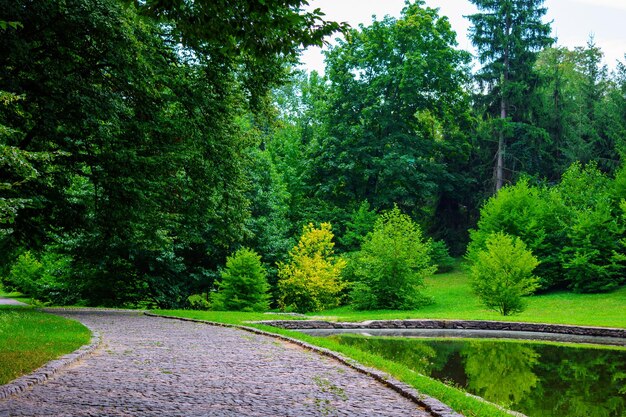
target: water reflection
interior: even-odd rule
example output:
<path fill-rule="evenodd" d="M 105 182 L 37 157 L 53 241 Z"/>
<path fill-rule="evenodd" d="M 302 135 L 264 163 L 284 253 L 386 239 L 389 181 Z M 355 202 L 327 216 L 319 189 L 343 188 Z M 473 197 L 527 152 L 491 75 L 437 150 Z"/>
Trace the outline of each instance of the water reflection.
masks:
<path fill-rule="evenodd" d="M 521 402 L 538 383 L 538 378 L 533 371 L 534 366 L 538 363 L 539 354 L 531 347 L 519 344 L 485 343 L 478 341 L 472 341 L 465 344 L 460 353 L 464 361 L 464 369 L 467 376 L 467 386 L 470 391 L 492 402 L 508 407 Z"/>
<path fill-rule="evenodd" d="M 421 373 L 462 387 L 466 390 L 493 402 L 534 417 L 626 417 L 626 351 L 503 341 L 474 340 L 470 341 L 451 341 L 387 338 L 379 337 L 373 338 L 346 335 L 332 337 L 339 341 L 401 363 Z"/>

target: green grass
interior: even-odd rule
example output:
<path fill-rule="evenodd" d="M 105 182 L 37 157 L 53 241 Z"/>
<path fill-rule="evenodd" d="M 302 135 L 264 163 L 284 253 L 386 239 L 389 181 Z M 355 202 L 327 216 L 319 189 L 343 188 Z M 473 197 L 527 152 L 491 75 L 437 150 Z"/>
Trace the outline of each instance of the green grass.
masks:
<path fill-rule="evenodd" d="M 449 273 L 437 275 L 427 279 L 424 293 L 434 299 L 435 303 L 414 311 L 355 311 L 348 307 L 344 307 L 311 315 L 316 317 L 342 321 L 356 321 L 380 319 L 449 319 L 514 321 L 608 327 L 626 328 L 626 287 L 610 293 L 600 294 L 578 294 L 563 292 L 526 297 L 527 307 L 522 313 L 505 317 L 495 312 L 486 310 L 471 291 L 466 274 L 459 269 Z"/>
<path fill-rule="evenodd" d="M 91 334 L 89 330 L 77 322 L 34 310 L 29 307 L 0 306 L 0 384 L 4 384 L 24 374 L 29 373 L 47 362 L 77 349 L 90 341 Z"/>

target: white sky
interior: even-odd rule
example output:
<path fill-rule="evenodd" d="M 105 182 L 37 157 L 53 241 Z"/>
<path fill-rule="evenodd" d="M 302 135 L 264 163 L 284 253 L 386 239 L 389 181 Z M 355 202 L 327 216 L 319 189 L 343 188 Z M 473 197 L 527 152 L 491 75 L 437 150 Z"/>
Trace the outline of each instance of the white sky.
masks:
<path fill-rule="evenodd" d="M 626 51 L 626 0 L 545 0 L 545 6 L 549 10 L 544 20 L 552 22 L 553 35 L 558 38 L 558 45 L 570 47 L 585 46 L 590 34 L 594 35 L 595 42 L 605 54 L 605 61 L 612 70 L 617 60 L 624 62 L 624 55 Z M 319 8 L 326 14 L 325 19 L 346 22 L 356 28 L 360 22 L 368 26 L 372 21 L 372 15 L 376 15 L 379 21 L 386 15 L 399 17 L 405 2 L 404 0 L 309 0 L 310 8 Z M 472 44 L 467 37 L 469 21 L 462 16 L 477 12 L 469 0 L 425 0 L 427 6 L 440 8 L 439 15 L 448 17 L 457 35 L 457 40 L 460 48 L 473 52 Z M 302 60 L 304 68 L 322 73 L 324 69 L 323 58 L 320 48 L 310 48 L 303 53 Z"/>

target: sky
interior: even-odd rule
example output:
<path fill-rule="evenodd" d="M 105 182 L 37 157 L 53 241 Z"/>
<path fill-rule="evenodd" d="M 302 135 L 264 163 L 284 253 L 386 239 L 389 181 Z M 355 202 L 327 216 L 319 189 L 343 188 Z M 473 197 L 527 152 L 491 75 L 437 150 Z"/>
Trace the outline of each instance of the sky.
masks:
<path fill-rule="evenodd" d="M 624 62 L 624 55 L 626 51 L 626 0 L 545 0 L 545 6 L 548 10 L 544 21 L 552 21 L 553 36 L 557 37 L 557 44 L 571 48 L 586 45 L 590 35 L 594 36 L 595 44 L 601 48 L 605 55 L 605 62 L 610 69 L 614 68 L 617 60 Z M 386 15 L 399 17 L 405 2 L 404 0 L 309 0 L 310 8 L 319 8 L 326 14 L 325 19 L 346 22 L 356 28 L 361 23 L 367 26 L 372 22 L 372 15 L 376 15 L 379 21 Z M 474 52 L 470 41 L 467 36 L 469 21 L 462 16 L 477 12 L 475 8 L 468 0 L 424 0 L 427 6 L 440 9 L 439 16 L 447 16 L 457 34 L 459 48 Z M 301 58 L 304 68 L 322 73 L 324 69 L 323 56 L 320 48 L 308 48 Z"/>

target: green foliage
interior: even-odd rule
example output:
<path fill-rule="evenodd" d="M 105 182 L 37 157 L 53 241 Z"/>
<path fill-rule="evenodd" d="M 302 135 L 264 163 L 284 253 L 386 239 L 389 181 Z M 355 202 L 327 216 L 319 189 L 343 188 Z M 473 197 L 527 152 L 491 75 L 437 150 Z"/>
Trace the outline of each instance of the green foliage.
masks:
<path fill-rule="evenodd" d="M 56 252 L 51 247 L 41 255 L 42 273 L 40 278 L 36 283 L 35 289 L 30 295 L 43 302 L 54 305 L 73 305 L 81 302 L 80 291 L 82 283 L 78 282 L 72 278 L 72 264 L 73 260 L 70 256 Z"/>
<path fill-rule="evenodd" d="M 211 305 L 213 310 L 246 311 L 266 311 L 269 307 L 269 286 L 266 276 L 266 272 L 261 263 L 261 257 L 254 251 L 248 248 L 241 248 L 231 256 L 227 258 L 226 267 L 221 274 L 221 279 L 217 284 L 217 292 L 211 294 Z"/>
<path fill-rule="evenodd" d="M 308 171 L 307 182 L 316 197 L 329 201 L 349 213 L 359 202 L 368 201 L 374 211 L 391 209 L 395 203 L 403 210 L 413 216 L 432 214 L 432 205 L 442 194 L 456 201 L 466 193 L 467 177 L 453 168 L 467 166 L 468 142 L 465 132 L 469 129 L 468 97 L 463 85 L 469 80 L 469 54 L 457 49 L 455 35 L 447 18 L 439 16 L 437 10 L 425 7 L 422 1 L 406 4 L 399 19 L 387 17 L 370 25 L 350 30 L 344 39 L 329 51 L 326 58 L 328 83 L 324 97 L 326 102 L 320 113 L 322 133 L 311 153 L 313 161 Z"/>
<path fill-rule="evenodd" d="M 37 281 L 41 278 L 43 270 L 42 265 L 30 251 L 27 251 L 20 255 L 13 264 L 7 276 L 2 278 L 2 283 L 5 289 L 9 291 L 17 291 L 26 294 L 33 295 L 35 291 Z"/>
<path fill-rule="evenodd" d="M 304 226 L 302 235 L 298 243 L 289 253 L 289 261 L 278 263 L 278 274 L 279 304 L 280 308 L 300 312 L 319 311 L 337 306 L 340 301 L 340 296 L 345 286 L 341 279 L 341 274 L 346 265 L 345 260 L 334 256 L 334 249 L 333 235 L 330 223 L 321 223 L 318 229 L 312 224 Z"/>
<path fill-rule="evenodd" d="M 430 242 L 430 257 L 432 262 L 436 267 L 436 273 L 443 273 L 451 271 L 454 267 L 455 263 L 455 259 L 450 256 L 448 248 L 445 242 L 440 240 L 435 240 Z"/>
<path fill-rule="evenodd" d="M 80 284 L 71 278 L 71 269 L 72 257 L 57 253 L 51 248 L 49 248 L 38 257 L 29 251 L 24 252 L 13 264 L 8 275 L 2 280 L 5 288 L 23 293 L 43 303 L 58 305 L 72 305 L 80 301 Z"/>
<path fill-rule="evenodd" d="M 191 294 L 187 299 L 190 307 L 194 310 L 211 310 L 211 303 L 207 299 L 207 297 L 203 294 Z"/>
<path fill-rule="evenodd" d="M 490 235 L 500 232 L 521 238 L 528 247 L 541 261 L 536 273 L 540 278 L 541 288 L 545 290 L 564 286 L 564 272 L 559 253 L 565 239 L 565 231 L 561 222 L 563 218 L 567 216 L 567 209 L 558 191 L 530 185 L 528 180 L 522 179 L 515 185 L 502 188 L 497 195 L 488 200 L 481 209 L 477 229 L 470 231 L 471 241 L 468 247 L 466 258 L 473 263 L 477 262 L 478 254 L 486 248 L 486 241 Z"/>
<path fill-rule="evenodd" d="M 182 0 L 155 0 L 147 2 L 134 1 L 135 6 L 142 12 L 171 24 L 174 38 L 180 39 L 185 47 L 193 49 L 196 53 L 210 57 L 222 71 L 228 71 L 240 67 L 238 77 L 242 79 L 243 85 L 254 105 L 262 98 L 267 90 L 282 80 L 285 64 L 297 64 L 297 53 L 303 48 L 312 45 L 322 46 L 324 37 L 345 28 L 345 24 L 323 20 L 324 15 L 319 8 L 306 11 L 308 3 L 306 0 L 264 1 L 232 0 L 226 3 L 214 2 L 190 2 Z"/>
<path fill-rule="evenodd" d="M 293 241 L 290 237 L 291 226 L 288 217 L 289 206 L 288 204 L 290 196 L 282 176 L 277 170 L 275 165 L 271 159 L 269 152 L 256 149 L 251 150 L 250 166 L 247 172 L 250 185 L 246 195 L 250 203 L 250 216 L 246 221 L 246 236 L 243 242 L 261 255 L 267 271 L 269 284 L 275 288 L 277 277 L 276 263 L 284 260 L 289 250 L 293 245 Z"/>
<path fill-rule="evenodd" d="M 472 241 L 468 248 L 467 258 L 475 263 L 478 252 L 484 250 L 487 237 L 492 233 L 503 232 L 520 238 L 541 262 L 536 272 L 540 277 L 540 285 L 543 290 L 558 288 L 568 288 L 577 292 L 601 292 L 613 290 L 626 281 L 623 276 L 626 266 L 625 249 L 621 242 L 624 232 L 624 224 L 618 202 L 623 196 L 623 174 L 619 173 L 614 180 L 600 172 L 594 163 L 584 167 L 576 162 L 563 175 L 562 181 L 555 187 L 531 186 L 525 179 L 514 186 L 504 188 L 482 208 L 477 230 L 471 232 Z"/>
<path fill-rule="evenodd" d="M 478 59 L 483 66 L 478 72 L 476 77 L 482 90 L 488 92 L 477 101 L 483 102 L 485 118 L 500 118 L 494 132 L 498 140 L 491 139 L 485 146 L 492 148 L 497 143 L 494 174 L 495 189 L 499 190 L 518 162 L 528 166 L 532 172 L 536 157 L 541 155 L 547 136 L 543 130 L 532 125 L 532 121 L 528 116 L 539 80 L 533 68 L 538 51 L 552 44 L 554 40 L 550 36 L 550 23 L 544 23 L 542 18 L 548 10 L 543 6 L 545 0 L 504 0 L 495 2 L 491 0 L 470 0 L 478 8 L 478 13 L 468 16 L 471 23 L 470 36 L 478 54 Z"/>
<path fill-rule="evenodd" d="M 567 239 L 561 247 L 560 256 L 569 288 L 577 292 L 604 292 L 613 290 L 626 281 L 623 275 L 626 270 L 626 258 L 620 240 L 624 234 L 624 225 L 612 195 L 612 181 L 598 170 L 595 165 L 591 164 L 584 168 L 579 164 L 574 164 L 563 176 L 562 181 L 557 188 L 568 205 L 567 217 L 561 220 L 561 226 L 566 232 Z"/>
<path fill-rule="evenodd" d="M 358 249 L 365 238 L 372 230 L 376 221 L 377 216 L 375 211 L 370 210 L 369 202 L 365 201 L 360 204 L 358 209 L 352 212 L 350 219 L 346 224 L 346 230 L 342 237 L 338 239 L 344 249 L 349 252 Z"/>
<path fill-rule="evenodd" d="M 478 253 L 475 261 L 471 266 L 471 272 L 472 288 L 486 307 L 499 312 L 505 316 L 522 311 L 524 307 L 522 297 L 533 293 L 538 287 L 538 278 L 532 274 L 539 262 L 527 248 L 523 241 L 516 237 L 512 237 L 501 232 L 489 235 L 485 243 L 486 249 Z"/>
<path fill-rule="evenodd" d="M 431 249 L 429 243 L 423 239 L 421 229 L 405 214 L 401 213 L 397 206 L 393 209 L 380 215 L 374 226 L 374 230 L 366 237 L 356 258 L 355 274 L 357 281 L 353 285 L 350 294 L 353 306 L 358 309 L 414 309 L 429 302 L 419 291 L 424 284 L 424 278 L 434 272 L 436 268 L 432 266 L 430 257 Z"/>

